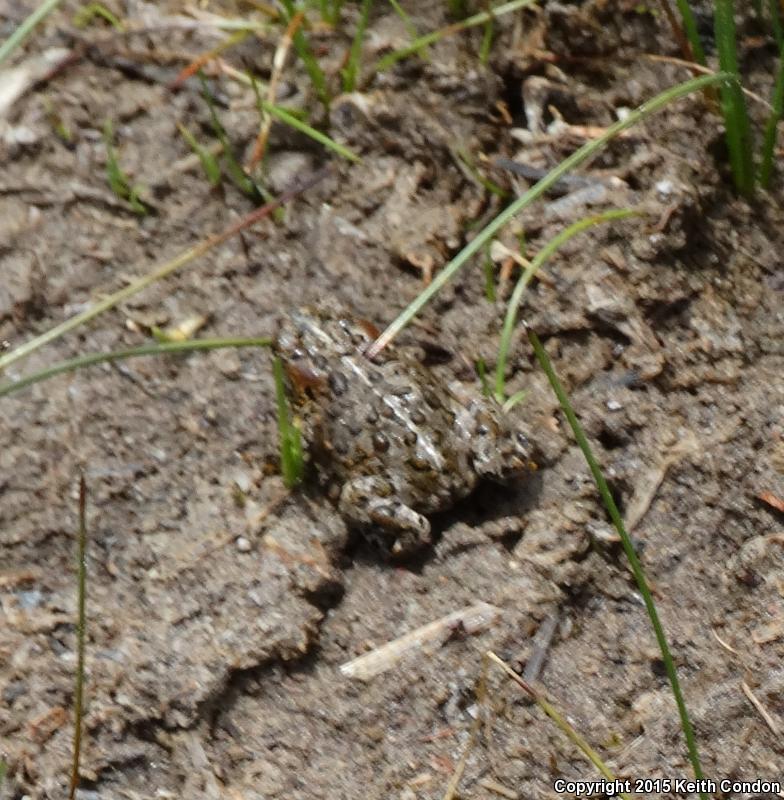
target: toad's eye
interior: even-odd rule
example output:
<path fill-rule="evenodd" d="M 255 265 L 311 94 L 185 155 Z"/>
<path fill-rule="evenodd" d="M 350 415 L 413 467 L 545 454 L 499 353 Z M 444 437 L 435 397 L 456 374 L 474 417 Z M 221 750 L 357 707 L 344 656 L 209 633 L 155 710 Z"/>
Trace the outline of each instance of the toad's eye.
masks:
<path fill-rule="evenodd" d="M 477 425 L 476 431 L 477 435 L 484 436 L 488 434 L 489 430 L 488 426 L 484 424 Z"/>

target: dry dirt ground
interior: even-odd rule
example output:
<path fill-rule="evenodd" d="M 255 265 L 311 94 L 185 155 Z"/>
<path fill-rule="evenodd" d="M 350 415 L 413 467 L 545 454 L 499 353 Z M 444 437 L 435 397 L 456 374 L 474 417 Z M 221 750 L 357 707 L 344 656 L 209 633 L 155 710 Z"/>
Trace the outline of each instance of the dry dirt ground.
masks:
<path fill-rule="evenodd" d="M 488 670 L 486 696 L 479 695 L 483 653 L 492 649 L 518 671 L 526 669 L 617 774 L 634 778 L 690 776 L 676 713 L 651 628 L 582 456 L 521 331 L 508 369 L 509 390 L 528 390 L 511 415 L 534 429 L 544 458 L 534 479 L 503 487 L 488 485 L 434 520 L 434 546 L 410 561 L 393 564 L 339 520 L 315 488 L 287 496 L 277 475 L 276 414 L 269 353 L 258 349 L 128 361 L 61 376 L 0 401 L 0 754 L 8 766 L 1 797 L 63 798 L 68 781 L 76 639 L 74 557 L 79 469 L 88 484 L 88 662 L 81 798 L 440 798 L 468 748 L 458 794 L 466 798 L 553 798 L 553 781 L 594 776 L 580 754 L 496 667 Z M 784 780 L 780 731 L 784 721 L 784 516 L 770 502 L 784 496 L 784 293 L 780 173 L 771 192 L 743 202 L 731 191 L 720 121 L 699 94 L 681 101 L 615 141 L 571 183 L 524 212 L 500 237 L 513 250 L 523 234 L 529 255 L 570 222 L 599 209 L 634 206 L 644 215 L 590 231 L 560 250 L 528 292 L 523 316 L 539 332 L 569 392 L 635 538 L 671 642 L 708 778 Z M 208 318 L 198 335 L 269 335 L 285 310 L 329 296 L 383 327 L 421 290 L 427 273 L 448 261 L 503 204 L 476 179 L 477 172 L 515 195 L 526 181 L 492 163 L 500 157 L 547 169 L 629 109 L 689 75 L 681 67 L 645 59 L 644 53 L 679 54 L 661 17 L 635 2 L 595 0 L 517 12 L 498 20 L 488 64 L 480 63 L 481 27 L 453 37 L 375 77 L 367 67 L 410 36 L 390 5 L 376 2 L 365 41 L 362 90 L 320 112 L 303 68 L 290 58 L 278 87 L 281 104 L 308 108 L 316 125 L 363 157 L 358 165 L 335 160 L 311 140 L 275 123 L 263 177 L 274 194 L 333 160 L 333 172 L 288 205 L 283 219 L 263 221 L 165 281 L 11 367 L 10 379 L 71 355 L 143 344 L 151 325 L 175 325 L 197 314 Z M 212 191 L 176 127 L 182 122 L 205 144 L 214 140 L 198 81 L 174 93 L 167 85 L 188 60 L 221 40 L 210 25 L 191 32 L 171 23 L 177 7 L 130 2 L 111 7 L 144 34 L 118 35 L 100 22 L 81 32 L 73 25 L 74 3 L 64 4 L 15 56 L 12 66 L 74 56 L 14 101 L 0 122 L 0 339 L 11 349 L 248 213 L 255 205 L 228 182 Z M 498 302 L 486 299 L 483 258 L 470 263 L 401 337 L 427 350 L 434 373 L 477 387 L 476 359 L 494 366 L 506 296 L 501 257 Z M 427 624 L 482 601 L 497 611 L 448 628 L 373 678 L 347 678 L 341 664 Z M 211 70 L 218 113 L 238 154 L 248 154 L 259 125 L 250 89 Z M 769 97 L 776 51 L 754 18 L 739 22 L 748 87 Z M 151 207 L 142 218 L 106 186 L 104 120 L 113 120 L 118 158 Z M 315 30 L 310 38 L 334 87 L 356 20 L 356 7 L 347 3 L 339 30 Z M 227 51 L 226 63 L 268 78 L 280 28 Z M 403 3 L 420 33 L 446 25 L 445 2 Z M 0 1 L 0 38 L 4 39 L 33 4 Z"/>

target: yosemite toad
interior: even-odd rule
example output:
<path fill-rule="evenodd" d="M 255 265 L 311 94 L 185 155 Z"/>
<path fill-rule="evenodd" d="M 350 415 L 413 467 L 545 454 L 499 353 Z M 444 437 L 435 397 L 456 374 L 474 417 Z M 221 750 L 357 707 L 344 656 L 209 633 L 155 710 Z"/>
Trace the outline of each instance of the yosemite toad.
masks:
<path fill-rule="evenodd" d="M 482 478 L 500 479 L 531 466 L 530 451 L 525 435 L 508 430 L 494 402 L 478 395 L 468 397 L 458 383 L 445 385 L 415 359 L 389 349 L 383 352 L 378 363 L 369 361 L 362 353 L 377 335 L 373 327 L 344 312 L 323 308 L 298 310 L 284 318 L 274 347 L 285 365 L 290 384 L 292 407 L 300 422 L 310 458 L 346 522 L 380 533 L 394 556 L 409 553 L 430 542 L 430 524 L 424 515 L 449 509 L 456 501 L 469 495 Z"/>

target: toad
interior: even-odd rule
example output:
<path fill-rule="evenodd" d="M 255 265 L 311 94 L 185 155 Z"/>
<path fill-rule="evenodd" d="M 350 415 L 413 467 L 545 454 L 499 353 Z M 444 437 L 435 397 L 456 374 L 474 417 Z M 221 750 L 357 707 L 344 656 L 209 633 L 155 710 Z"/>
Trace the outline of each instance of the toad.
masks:
<path fill-rule="evenodd" d="M 446 384 L 412 355 L 389 348 L 373 363 L 363 353 L 378 334 L 372 326 L 343 311 L 324 307 L 298 310 L 284 317 L 274 346 L 287 371 L 292 409 L 299 420 L 310 459 L 320 480 L 346 522 L 378 537 L 393 556 L 406 556 L 430 542 L 431 527 L 426 515 L 447 510 L 474 490 L 482 479 L 502 480 L 533 467 L 529 442 L 524 432 L 512 430 L 492 399 L 470 392 L 457 382 Z"/>

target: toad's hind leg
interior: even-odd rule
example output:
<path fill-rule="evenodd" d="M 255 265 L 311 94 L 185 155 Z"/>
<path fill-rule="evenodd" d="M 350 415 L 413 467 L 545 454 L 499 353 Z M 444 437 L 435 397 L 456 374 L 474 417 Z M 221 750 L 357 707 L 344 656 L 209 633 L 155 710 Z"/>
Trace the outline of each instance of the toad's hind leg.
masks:
<path fill-rule="evenodd" d="M 430 523 L 426 518 L 396 498 L 393 486 L 383 478 L 371 476 L 364 476 L 347 482 L 342 489 L 339 502 L 339 511 L 347 522 L 367 529 L 370 535 L 380 534 L 383 539 L 383 544 L 390 549 L 392 555 L 401 556 L 414 552 L 430 543 Z"/>

